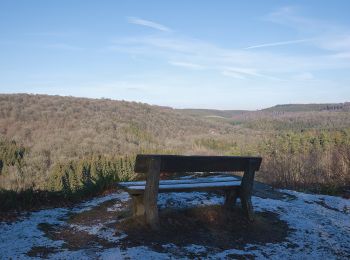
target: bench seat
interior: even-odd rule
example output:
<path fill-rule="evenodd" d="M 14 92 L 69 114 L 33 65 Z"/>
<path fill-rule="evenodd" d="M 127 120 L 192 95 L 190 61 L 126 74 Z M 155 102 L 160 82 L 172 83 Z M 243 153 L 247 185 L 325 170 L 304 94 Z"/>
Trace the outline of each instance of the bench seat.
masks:
<path fill-rule="evenodd" d="M 241 182 L 239 179 L 231 176 L 217 176 L 213 177 L 203 178 L 190 179 L 168 180 L 159 180 L 159 188 L 158 192 L 162 193 L 169 192 L 187 192 L 200 191 L 223 190 L 229 190 L 240 187 Z M 124 189 L 131 195 L 136 195 L 143 194 L 145 190 L 146 185 L 146 181 L 139 181 L 135 182 L 122 182 L 117 185 Z"/>

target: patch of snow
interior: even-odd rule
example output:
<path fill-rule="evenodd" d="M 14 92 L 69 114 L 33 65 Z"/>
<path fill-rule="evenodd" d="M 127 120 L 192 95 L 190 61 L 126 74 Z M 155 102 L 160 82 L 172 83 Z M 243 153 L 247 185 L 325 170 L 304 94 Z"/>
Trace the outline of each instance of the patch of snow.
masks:
<path fill-rule="evenodd" d="M 261 254 L 252 254 L 252 252 L 235 249 L 231 249 L 229 250 L 225 250 L 214 255 L 211 256 L 214 257 L 217 259 L 230 259 L 229 255 L 238 255 L 242 257 L 242 259 L 246 259 L 245 255 L 253 255 L 258 259 L 270 259 L 265 256 Z M 236 257 L 232 259 L 237 259 L 237 257 Z M 285 258 L 279 258 L 282 259 L 287 259 Z M 272 257 L 271 259 L 273 259 Z M 297 259 L 296 257 L 295 259 Z"/>
<path fill-rule="evenodd" d="M 243 252 L 251 254 L 260 259 L 318 259 L 348 259 L 350 256 L 350 219 L 348 213 L 335 211 L 315 203 L 321 199 L 325 199 L 333 205 L 340 205 L 341 208 L 350 206 L 350 201 L 343 198 L 320 195 L 306 194 L 298 192 L 286 190 L 280 190 L 283 192 L 295 196 L 296 200 L 280 200 L 264 199 L 257 197 L 253 197 L 253 203 L 255 211 L 272 211 L 278 213 L 281 219 L 286 221 L 290 228 L 294 229 L 286 241 L 278 244 L 256 245 L 247 245 Z M 220 258 L 226 255 L 240 253 L 236 250 L 227 250 L 211 256 Z M 254 250 L 248 248 L 254 246 Z"/>
<path fill-rule="evenodd" d="M 205 248 L 204 246 L 191 244 L 191 245 L 184 247 L 185 250 L 189 252 L 198 254 L 199 253 L 205 253 L 207 250 L 206 246 Z"/>
<path fill-rule="evenodd" d="M 110 242 L 116 242 L 125 237 L 126 235 L 115 236 L 115 228 L 108 228 L 107 229 L 106 224 L 115 223 L 114 221 L 110 221 L 108 222 L 100 223 L 96 225 L 92 225 L 90 226 L 84 225 L 70 224 L 69 226 L 74 229 L 78 231 L 82 231 L 86 232 L 91 235 L 95 235 L 100 238 L 104 239 Z"/>
<path fill-rule="evenodd" d="M 181 247 L 178 246 L 172 243 L 170 243 L 168 244 L 162 245 L 162 247 L 167 253 L 171 255 L 171 259 L 175 258 L 184 259 L 186 255 L 195 255 L 193 254 L 200 255 L 205 255 L 207 251 L 207 248 L 204 246 L 200 245 L 196 245 L 192 244 L 187 246 Z M 200 257 L 196 257 L 199 259 L 200 259 Z M 193 257 L 190 258 L 193 259 Z"/>
<path fill-rule="evenodd" d="M 83 249 L 74 251 L 68 250 L 63 250 L 56 253 L 52 254 L 49 255 L 49 259 L 58 260 L 66 259 L 83 260 L 98 259 L 100 255 L 95 251 Z"/>
<path fill-rule="evenodd" d="M 112 206 L 107 208 L 107 212 L 117 212 L 123 210 L 123 204 L 119 202 L 117 202 Z"/>
<path fill-rule="evenodd" d="M 65 208 L 58 208 L 36 211 L 38 212 L 32 212 L 29 216 L 12 223 L 0 223 L 0 259 L 21 258 L 27 258 L 26 253 L 33 247 L 55 247 L 60 248 L 64 242 L 59 240 L 52 240 L 46 237 L 44 232 L 39 227 L 41 223 L 49 226 L 54 225 L 65 225 L 69 214 L 74 213 L 80 213 L 89 210 L 102 203 L 110 200 L 117 199 L 120 201 L 126 201 L 130 198 L 126 192 L 114 193 L 106 196 L 95 198 L 89 201 L 84 202 L 71 209 Z M 104 238 L 108 237 L 109 238 L 113 236 L 113 235 L 107 232 L 103 234 Z"/>
<path fill-rule="evenodd" d="M 99 254 L 99 258 L 107 260 L 124 259 L 153 259 L 157 260 L 157 259 L 161 260 L 166 259 L 174 259 L 174 257 L 170 255 L 165 253 L 161 253 L 150 250 L 148 247 L 140 246 L 138 247 L 133 247 L 122 250 L 119 248 L 108 249 L 103 251 Z"/>
<path fill-rule="evenodd" d="M 129 196 L 127 192 L 118 192 L 116 193 L 112 193 L 105 196 L 95 198 L 89 201 L 84 202 L 73 208 L 75 209 L 71 210 L 75 213 L 79 213 L 90 210 L 94 207 L 95 207 L 107 201 L 118 199 L 120 201 L 127 201 L 129 198 Z"/>
<path fill-rule="evenodd" d="M 297 194 L 298 197 L 302 199 L 307 203 L 315 203 L 332 210 L 332 209 L 336 211 L 342 212 L 345 214 L 350 215 L 350 204 L 348 199 L 339 199 L 339 197 L 326 195 L 316 195 L 303 193 L 292 191 L 286 191 L 290 194 L 295 196 Z"/>
<path fill-rule="evenodd" d="M 67 209 L 58 208 L 56 209 L 42 210 L 37 212 L 33 212 L 30 217 L 13 223 L 0 223 L 0 259 L 22 258 L 26 258 L 25 253 L 29 251 L 33 247 L 37 246 L 56 247 L 60 247 L 65 241 L 53 241 L 44 236 L 44 232 L 39 229 L 38 225 L 42 223 L 53 225 L 59 225 L 64 223 L 62 219 L 68 213 Z"/>

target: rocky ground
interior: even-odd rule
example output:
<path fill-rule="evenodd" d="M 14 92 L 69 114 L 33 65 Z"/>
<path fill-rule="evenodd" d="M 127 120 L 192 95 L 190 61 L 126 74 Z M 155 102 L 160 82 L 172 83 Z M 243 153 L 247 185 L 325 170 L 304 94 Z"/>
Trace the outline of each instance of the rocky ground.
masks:
<path fill-rule="evenodd" d="M 255 223 L 249 223 L 238 208 L 227 211 L 221 207 L 223 200 L 222 195 L 217 193 L 178 193 L 160 194 L 159 199 L 161 228 L 157 231 L 150 231 L 140 218 L 130 218 L 130 199 L 127 193 L 120 191 L 85 202 L 70 208 L 56 208 L 27 213 L 9 221 L 0 223 L 0 259 L 40 258 L 61 259 L 155 259 L 184 258 L 273 259 L 350 259 L 350 200 L 338 197 L 308 194 L 286 190 L 275 190 L 264 184 L 256 183 L 253 203 L 256 213 Z"/>

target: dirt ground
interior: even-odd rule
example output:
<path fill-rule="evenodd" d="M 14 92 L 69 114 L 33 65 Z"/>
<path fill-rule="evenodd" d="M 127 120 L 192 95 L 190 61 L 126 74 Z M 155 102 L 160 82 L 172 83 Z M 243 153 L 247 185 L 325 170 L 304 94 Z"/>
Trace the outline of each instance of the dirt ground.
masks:
<path fill-rule="evenodd" d="M 139 246 L 143 245 L 150 247 L 154 250 L 162 252 L 166 249 L 158 245 L 173 244 L 177 246 L 185 246 L 193 244 L 204 246 L 213 250 L 223 250 L 233 248 L 241 249 L 248 244 L 257 244 L 278 243 L 284 241 L 290 231 L 286 222 L 280 220 L 277 214 L 270 212 L 262 212 L 256 213 L 254 222 L 250 222 L 244 215 L 241 209 L 237 208 L 228 210 L 223 207 L 218 205 L 177 210 L 164 210 L 160 212 L 160 225 L 158 230 L 154 231 L 149 228 L 144 222 L 144 218 L 142 217 L 127 219 L 117 224 L 117 231 L 126 233 L 127 237 L 120 241 L 122 247 Z"/>
<path fill-rule="evenodd" d="M 278 214 L 269 211 L 255 213 L 255 219 L 252 223 L 245 217 L 242 210 L 238 207 L 227 209 L 220 205 L 194 207 L 183 209 L 160 209 L 160 226 L 157 231 L 153 231 L 144 222 L 144 217 L 131 217 L 131 201 L 122 202 L 120 206 L 123 210 L 113 212 L 106 210 L 115 204 L 115 200 L 105 202 L 87 211 L 72 214 L 65 220 L 68 225 L 52 225 L 44 223 L 39 224 L 39 229 L 43 231 L 47 237 L 53 240 L 63 240 L 62 249 L 76 250 L 93 248 L 97 250 L 118 247 L 122 249 L 139 246 L 146 246 L 157 252 L 166 252 L 167 248 L 163 245 L 171 244 L 181 247 L 185 247 L 192 244 L 207 247 L 207 252 L 184 255 L 188 257 L 205 257 L 207 253 L 220 251 L 233 248 L 242 249 L 248 244 L 256 244 L 279 243 L 285 240 L 291 230 L 285 222 L 279 219 Z M 112 242 L 90 233 L 85 230 L 77 230 L 74 226 L 93 226 L 102 224 L 108 229 L 113 229 L 116 237 L 124 237 L 116 242 Z M 33 257 L 47 257 L 51 254 L 56 252 L 58 248 L 44 247 L 33 247 L 26 255 Z M 245 258 L 251 258 L 248 253 Z M 180 257 L 185 256 L 181 253 Z"/>

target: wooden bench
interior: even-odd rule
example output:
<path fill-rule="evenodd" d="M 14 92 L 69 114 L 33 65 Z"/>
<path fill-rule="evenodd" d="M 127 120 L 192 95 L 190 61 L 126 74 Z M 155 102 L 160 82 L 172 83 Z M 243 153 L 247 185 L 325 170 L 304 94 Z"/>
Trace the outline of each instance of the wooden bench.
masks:
<path fill-rule="evenodd" d="M 145 215 L 146 221 L 153 228 L 157 228 L 159 223 L 158 214 L 157 200 L 159 192 L 182 192 L 224 190 L 226 207 L 233 207 L 238 197 L 240 198 L 242 207 L 249 220 L 253 221 L 253 209 L 251 201 L 251 197 L 255 172 L 259 170 L 262 159 L 261 157 L 216 156 L 190 156 L 168 155 L 137 155 L 135 165 L 135 172 L 147 174 L 146 181 L 128 182 L 122 182 L 117 185 L 125 190 L 132 196 L 133 210 L 133 215 Z M 239 171 L 245 172 L 241 180 L 236 179 L 231 176 L 190 179 L 172 180 L 159 180 L 161 172 L 171 173 L 184 172 L 237 172 Z"/>

